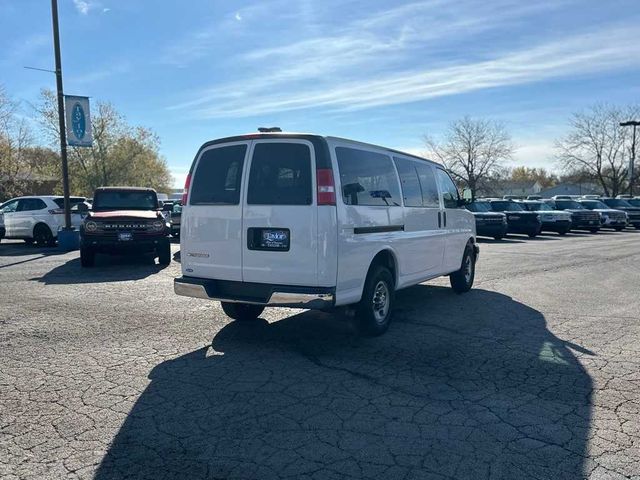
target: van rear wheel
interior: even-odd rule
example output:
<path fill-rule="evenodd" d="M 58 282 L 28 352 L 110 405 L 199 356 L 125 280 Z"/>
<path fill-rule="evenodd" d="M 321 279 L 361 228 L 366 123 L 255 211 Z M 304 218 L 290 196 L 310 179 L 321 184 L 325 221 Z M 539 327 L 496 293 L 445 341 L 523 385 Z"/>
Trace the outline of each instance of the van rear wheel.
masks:
<path fill-rule="evenodd" d="M 255 320 L 261 315 L 265 307 L 257 305 L 241 303 L 221 302 L 222 309 L 227 316 L 235 320 L 244 321 Z"/>
<path fill-rule="evenodd" d="M 450 283 L 453 290 L 457 293 L 464 293 L 468 291 L 472 288 L 475 276 L 475 260 L 472 246 L 467 246 L 464 253 L 460 270 L 450 274 Z"/>
<path fill-rule="evenodd" d="M 377 336 L 382 334 L 388 329 L 391 319 L 395 288 L 394 280 L 391 273 L 387 268 L 380 265 L 374 265 L 370 271 L 365 282 L 362 298 L 356 309 L 356 316 L 362 333 L 367 336 Z"/>

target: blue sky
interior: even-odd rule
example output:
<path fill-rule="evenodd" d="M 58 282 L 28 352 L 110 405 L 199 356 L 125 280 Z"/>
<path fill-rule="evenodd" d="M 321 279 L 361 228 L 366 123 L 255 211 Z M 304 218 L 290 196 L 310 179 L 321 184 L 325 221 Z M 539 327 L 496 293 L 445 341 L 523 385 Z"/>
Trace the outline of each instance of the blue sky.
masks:
<path fill-rule="evenodd" d="M 112 0 L 59 0 L 65 92 L 113 102 L 131 123 L 150 126 L 162 139 L 161 151 L 180 185 L 199 145 L 209 139 L 275 125 L 291 130 L 343 136 L 415 152 L 423 151 L 422 138 L 425 132 L 438 137 L 450 121 L 467 114 L 504 121 L 519 148 L 512 165 L 553 167 L 553 140 L 564 132 L 570 114 L 597 102 L 638 103 L 640 99 L 640 16 L 639 0 L 438 0 L 428 1 L 334 0 L 192 1 Z M 51 69 L 53 64 L 49 2 L 42 0 L 0 0 L 0 83 L 28 109 L 42 87 L 54 88 L 54 75 L 23 69 L 25 65 Z"/>

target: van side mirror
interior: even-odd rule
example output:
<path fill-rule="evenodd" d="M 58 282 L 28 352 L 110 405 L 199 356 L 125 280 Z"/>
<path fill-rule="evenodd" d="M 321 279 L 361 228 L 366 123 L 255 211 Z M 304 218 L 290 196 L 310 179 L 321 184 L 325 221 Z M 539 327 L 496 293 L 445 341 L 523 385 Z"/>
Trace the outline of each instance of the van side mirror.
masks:
<path fill-rule="evenodd" d="M 462 197 L 459 201 L 459 206 L 464 206 L 469 204 L 473 202 L 473 194 L 470 188 L 464 188 L 462 193 Z"/>

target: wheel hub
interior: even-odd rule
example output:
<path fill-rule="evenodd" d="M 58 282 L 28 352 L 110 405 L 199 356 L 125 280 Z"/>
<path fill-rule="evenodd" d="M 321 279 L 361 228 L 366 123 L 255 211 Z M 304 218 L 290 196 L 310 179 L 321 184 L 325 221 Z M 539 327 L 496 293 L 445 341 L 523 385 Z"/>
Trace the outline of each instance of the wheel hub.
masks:
<path fill-rule="evenodd" d="M 384 321 L 387 316 L 389 308 L 389 291 L 386 283 L 380 281 L 376 284 L 372 301 L 372 305 L 374 316 L 376 321 L 380 322 Z"/>

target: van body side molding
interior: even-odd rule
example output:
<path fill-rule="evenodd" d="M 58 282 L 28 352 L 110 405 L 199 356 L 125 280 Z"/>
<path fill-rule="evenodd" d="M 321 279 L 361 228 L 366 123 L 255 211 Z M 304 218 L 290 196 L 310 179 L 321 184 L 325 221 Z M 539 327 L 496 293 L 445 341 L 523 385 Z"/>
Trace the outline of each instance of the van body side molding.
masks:
<path fill-rule="evenodd" d="M 354 234 L 360 234 L 379 233 L 400 231 L 404 231 L 404 225 L 391 225 L 387 226 L 382 226 L 360 227 L 354 227 Z"/>

